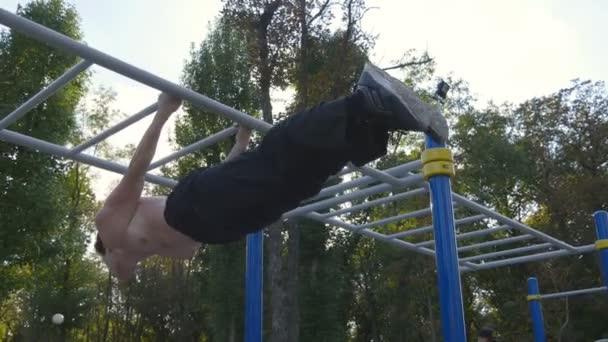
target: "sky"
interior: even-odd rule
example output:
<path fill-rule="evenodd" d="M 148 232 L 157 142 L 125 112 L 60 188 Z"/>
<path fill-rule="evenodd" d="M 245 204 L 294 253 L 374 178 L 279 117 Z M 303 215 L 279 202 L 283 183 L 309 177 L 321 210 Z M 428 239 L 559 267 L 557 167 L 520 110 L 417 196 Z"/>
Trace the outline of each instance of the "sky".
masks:
<path fill-rule="evenodd" d="M 471 90 L 481 101 L 518 102 L 536 96 L 548 94 L 568 85 L 571 80 L 576 78 L 608 81 L 608 46 L 605 42 L 605 35 L 608 31 L 608 1 L 592 0 L 432 0 L 420 1 L 398 0 L 368 0 L 368 5 L 372 7 L 363 21 L 363 29 L 378 36 L 371 58 L 379 66 L 388 65 L 409 50 L 427 51 L 436 59 L 438 75 L 452 74 L 467 81 Z M 221 7 L 220 0 L 67 0 L 75 6 L 81 17 L 81 27 L 88 45 L 174 82 L 179 82 L 184 61 L 188 58 L 191 44 L 200 44 Z M 159 92 L 98 67 L 94 67 L 94 84 L 113 88 L 118 94 L 116 107 L 127 114 L 133 114 L 154 102 Z M 120 146 L 130 142 L 136 144 L 150 118 L 113 137 L 110 141 Z M 101 171 L 95 184 L 96 193 L 103 197 L 120 177 Z M 173 150 L 166 140 L 172 130 L 169 124 L 163 133 L 156 157 L 160 158 Z M 12 11 L 23 1 L 11 0 L 0 0 L 0 7 Z"/>

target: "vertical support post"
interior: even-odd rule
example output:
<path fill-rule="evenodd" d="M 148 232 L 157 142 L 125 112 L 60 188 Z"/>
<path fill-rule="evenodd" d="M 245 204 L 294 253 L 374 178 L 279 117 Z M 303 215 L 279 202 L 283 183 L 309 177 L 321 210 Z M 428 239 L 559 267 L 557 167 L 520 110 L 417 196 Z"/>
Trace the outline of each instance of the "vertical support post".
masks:
<path fill-rule="evenodd" d="M 458 342 L 466 341 L 466 335 L 460 274 L 459 270 L 451 187 L 451 172 L 453 172 L 453 165 L 451 161 L 451 153 L 445 148 L 445 144 L 436 143 L 429 135 L 426 139 L 426 156 L 423 154 L 423 172 L 428 179 L 430 190 L 436 253 L 436 258 L 439 286 L 442 333 L 445 341 Z M 449 172 L 445 173 L 437 173 L 438 168 Z"/>
<path fill-rule="evenodd" d="M 440 312 L 442 332 L 445 341 L 456 342 L 463 342 L 467 341 L 466 334 L 461 283 L 455 228 L 451 187 L 451 178 L 454 174 L 454 169 L 452 153 L 447 149 L 445 144 L 435 141 L 432 137 L 426 135 L 426 149 L 422 154 L 422 173 L 429 184 L 433 222 L 440 301 Z M 442 81 L 438 85 L 435 95 L 438 110 L 441 110 L 441 101 L 445 99 L 450 88 L 448 84 Z"/>
<path fill-rule="evenodd" d="M 245 320 L 245 342 L 262 342 L 263 320 L 263 235 L 263 231 L 261 230 L 255 233 L 252 233 L 247 236 L 246 259 L 246 297 Z"/>
<path fill-rule="evenodd" d="M 598 211 L 594 213 L 595 224 L 596 226 L 597 240 L 595 245 L 600 257 L 600 266 L 604 279 L 605 286 L 608 287 L 608 212 L 604 211 Z"/>
<path fill-rule="evenodd" d="M 541 303 L 540 301 L 541 299 L 538 282 L 537 278 L 533 277 L 529 277 L 527 281 L 528 287 L 528 295 L 527 299 L 529 303 L 529 307 L 532 319 L 534 340 L 536 342 L 546 342 L 546 338 L 544 328 L 544 323 Z"/>

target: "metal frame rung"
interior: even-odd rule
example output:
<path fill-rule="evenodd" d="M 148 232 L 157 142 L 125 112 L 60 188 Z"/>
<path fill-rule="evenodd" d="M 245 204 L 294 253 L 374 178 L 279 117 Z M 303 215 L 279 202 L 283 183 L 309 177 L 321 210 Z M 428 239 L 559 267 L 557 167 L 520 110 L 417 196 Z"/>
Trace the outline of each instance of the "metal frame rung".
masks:
<path fill-rule="evenodd" d="M 544 243 L 528 246 L 522 247 L 495 252 L 468 257 L 460 259 L 462 261 L 477 261 L 495 258 L 508 255 L 524 253 L 537 250 L 544 249 L 548 249 L 554 247 L 551 243 Z"/>
<path fill-rule="evenodd" d="M 157 168 L 172 161 L 176 160 L 181 157 L 209 146 L 216 144 L 222 141 L 227 139 L 232 136 L 238 131 L 238 127 L 230 127 L 216 133 L 185 147 L 184 148 L 158 160 L 153 162 L 149 167 L 148 170 L 152 170 Z"/>
<path fill-rule="evenodd" d="M 47 99 L 65 86 L 82 72 L 94 64 L 87 60 L 82 60 L 71 68 L 66 71 L 66 72 L 37 93 L 0 121 L 0 130 L 4 129 L 11 125 Z"/>
<path fill-rule="evenodd" d="M 70 154 L 76 154 L 81 152 L 91 147 L 113 135 L 138 121 L 151 114 L 157 111 L 158 105 L 156 102 L 143 109 L 139 112 L 127 118 L 115 125 L 109 128 L 86 141 L 78 145 L 70 150 Z"/>
<path fill-rule="evenodd" d="M 389 235 L 390 237 L 395 239 L 417 234 L 426 233 L 433 231 L 433 225 L 429 225 L 431 226 L 427 226 L 410 230 L 405 231 Z M 487 218 L 485 215 L 481 214 L 462 218 L 454 221 L 455 226 L 467 224 Z"/>

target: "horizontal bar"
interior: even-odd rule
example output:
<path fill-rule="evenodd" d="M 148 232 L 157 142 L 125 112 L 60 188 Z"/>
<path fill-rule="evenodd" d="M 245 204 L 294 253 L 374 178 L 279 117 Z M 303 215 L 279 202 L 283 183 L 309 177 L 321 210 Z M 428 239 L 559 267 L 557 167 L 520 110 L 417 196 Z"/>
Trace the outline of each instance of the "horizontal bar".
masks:
<path fill-rule="evenodd" d="M 395 240 L 389 239 L 386 235 L 370 230 L 365 229 L 357 230 L 355 226 L 351 224 L 334 219 L 330 218 L 324 218 L 321 214 L 314 212 L 308 213 L 303 215 L 303 216 L 328 224 L 343 228 L 347 230 L 355 232 L 375 239 L 384 242 L 409 250 L 417 252 L 426 255 L 435 257 L 434 251 L 426 248 L 418 248 L 413 244 L 405 241 L 399 240 Z"/>
<path fill-rule="evenodd" d="M 71 149 L 70 153 L 75 154 L 79 153 L 100 142 L 138 121 L 151 114 L 157 111 L 158 107 L 158 103 L 155 103 L 143 109 L 139 112 L 127 118 L 115 125 L 102 132 L 88 140 Z"/>
<path fill-rule="evenodd" d="M 431 208 L 422 209 L 394 216 L 385 218 L 380 220 L 364 224 L 357 226 L 357 229 L 367 229 L 376 226 L 385 225 L 397 221 L 430 215 L 432 213 Z M 391 238 L 395 234 L 389 235 Z"/>
<path fill-rule="evenodd" d="M 478 255 L 460 259 L 463 261 L 475 261 L 489 259 L 507 255 L 523 253 L 537 250 L 542 249 L 547 249 L 553 246 L 551 243 L 544 243 L 522 247 L 510 249 L 505 250 L 501 251 Z"/>
<path fill-rule="evenodd" d="M 347 213 L 352 213 L 372 207 L 387 204 L 396 201 L 403 200 L 411 197 L 428 193 L 427 189 L 423 188 L 417 189 L 382 198 L 370 201 L 364 203 L 341 209 L 329 212 L 321 215 L 326 218 L 341 215 Z"/>
<path fill-rule="evenodd" d="M 401 240 L 390 239 L 386 235 L 367 229 L 356 229 L 356 226 L 345 222 L 330 218 L 324 218 L 323 215 L 316 212 L 311 212 L 303 215 L 303 216 L 331 225 L 364 235 L 386 243 L 391 244 L 404 249 L 430 256 L 435 257 L 434 251 L 426 248 L 417 248 L 414 244 Z M 478 269 L 478 265 L 470 262 L 461 262 L 461 271 L 473 271 Z"/>
<path fill-rule="evenodd" d="M 370 167 L 360 167 L 355 170 L 360 171 L 364 175 L 372 177 L 379 181 L 396 186 L 400 186 L 400 179 L 393 176 L 386 172 L 381 171 Z"/>
<path fill-rule="evenodd" d="M 556 246 L 566 249 L 572 252 L 576 252 L 576 247 L 573 246 L 534 229 L 519 222 L 502 215 L 486 207 L 476 203 L 458 194 L 453 193 L 453 198 L 454 200 L 471 209 L 487 215 L 488 217 L 493 218 L 500 222 L 511 226 L 512 227 L 534 236 L 540 239 L 550 242 Z"/>
<path fill-rule="evenodd" d="M 431 232 L 433 229 L 433 225 L 423 227 L 409 230 L 389 235 L 389 237 L 395 239 L 404 237 L 412 235 Z M 466 217 L 459 219 L 455 220 L 454 222 L 456 226 L 461 225 L 467 224 L 481 220 L 487 217 L 484 215 L 475 215 L 473 216 Z"/>
<path fill-rule="evenodd" d="M 557 257 L 583 254 L 593 252 L 594 250 L 594 244 L 591 244 L 583 246 L 577 247 L 577 252 L 571 252 L 567 250 L 558 250 L 517 257 L 493 261 L 483 263 L 479 265 L 479 270 L 503 266 L 543 260 Z"/>
<path fill-rule="evenodd" d="M 28 113 L 31 110 L 36 107 L 69 83 L 73 79 L 79 74 L 89 68 L 93 63 L 86 60 L 82 60 L 67 71 L 62 75 L 32 97 L 0 121 L 0 130 L 6 128 Z"/>
<path fill-rule="evenodd" d="M 199 141 L 187 146 L 182 149 L 154 162 L 149 166 L 148 170 L 152 170 L 165 164 L 175 160 L 183 156 L 193 152 L 215 144 L 227 139 L 235 134 L 238 130 L 238 128 L 233 126 L 225 129 L 221 131 L 209 136 Z"/>
<path fill-rule="evenodd" d="M 127 171 L 128 167 L 109 161 L 85 154 L 71 154 L 69 149 L 61 146 L 18 133 L 6 130 L 0 131 L 0 140 L 27 147 L 38 151 L 71 159 L 109 171 L 124 175 Z M 178 182 L 164 177 L 151 174 L 145 174 L 145 180 L 151 183 L 171 188 Z"/>
<path fill-rule="evenodd" d="M 507 225 L 497 226 L 499 227 L 486 228 L 470 232 L 459 234 L 455 236 L 457 240 L 474 237 L 486 235 L 505 230 L 511 229 L 513 228 Z M 416 244 L 416 246 L 424 247 L 433 246 L 435 242 L 432 240 L 427 241 Z"/>
<path fill-rule="evenodd" d="M 344 196 L 334 197 L 304 205 L 290 211 L 284 214 L 283 217 L 286 218 L 294 217 L 308 212 L 315 211 L 336 205 L 342 203 L 370 196 L 391 190 L 395 188 L 394 186 L 384 183 L 343 195 Z M 401 186 L 404 187 L 418 184 L 424 181 L 423 176 L 420 174 L 401 179 Z"/>
<path fill-rule="evenodd" d="M 541 299 L 552 299 L 573 296 L 580 295 L 593 294 L 597 293 L 604 292 L 608 295 L 608 289 L 605 285 L 601 287 L 597 287 L 585 289 L 577 290 L 566 291 L 557 293 L 545 294 L 541 295 Z"/>
<path fill-rule="evenodd" d="M 373 177 L 365 176 L 353 180 L 335 185 L 325 188 L 316 196 L 311 199 L 312 200 L 323 198 L 334 195 L 338 193 L 352 188 L 357 187 L 365 186 L 376 181 Z M 384 170 L 383 171 L 393 176 L 401 177 L 409 172 L 413 170 L 419 169 L 422 165 L 420 160 L 416 160 L 407 163 Z"/>
<path fill-rule="evenodd" d="M 528 240 L 534 238 L 532 235 L 525 234 L 527 235 L 521 235 L 513 237 L 496 240 L 488 241 L 476 244 L 464 246 L 457 249 L 460 252 L 465 252 L 474 250 L 482 248 L 498 246 L 511 243 Z"/>
<path fill-rule="evenodd" d="M 227 118 L 240 123 L 247 127 L 264 132 L 268 131 L 272 125 L 195 92 L 159 77 L 142 69 L 136 67 L 70 38 L 27 19 L 14 14 L 4 9 L 0 9 L 0 23 L 49 45 L 75 54 L 98 65 L 156 89 L 176 96 L 208 111 L 222 115 Z"/>

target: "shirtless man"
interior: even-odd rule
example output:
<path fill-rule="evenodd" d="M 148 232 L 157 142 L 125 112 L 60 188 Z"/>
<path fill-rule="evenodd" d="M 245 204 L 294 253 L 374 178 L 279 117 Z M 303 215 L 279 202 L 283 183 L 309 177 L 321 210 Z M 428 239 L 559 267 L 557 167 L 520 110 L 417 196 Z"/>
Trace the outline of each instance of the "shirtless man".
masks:
<path fill-rule="evenodd" d="M 286 212 L 297 207 L 300 202 L 319 193 L 328 177 L 338 172 L 350 162 L 357 166 L 361 166 L 386 154 L 389 132 L 397 130 L 426 132 L 441 142 L 447 140 L 448 132 L 446 121 L 437 110 L 422 101 L 402 83 L 371 64 L 366 64 L 354 92 L 350 95 L 294 114 L 271 129 L 257 148 L 246 152 L 251 132 L 243 127 L 239 128 L 233 149 L 223 163 L 207 168 L 196 169 L 181 180 L 168 197 L 141 197 L 145 174 L 154 155 L 162 127 L 169 117 L 181 104 L 181 100 L 166 94 L 160 94 L 158 112 L 142 138 L 122 180 L 109 196 L 96 218 L 98 233 L 95 248 L 109 268 L 122 280 L 127 280 L 132 274 L 138 262 L 153 255 L 190 259 L 201 243 L 222 244 L 233 242 L 276 221 Z"/>

